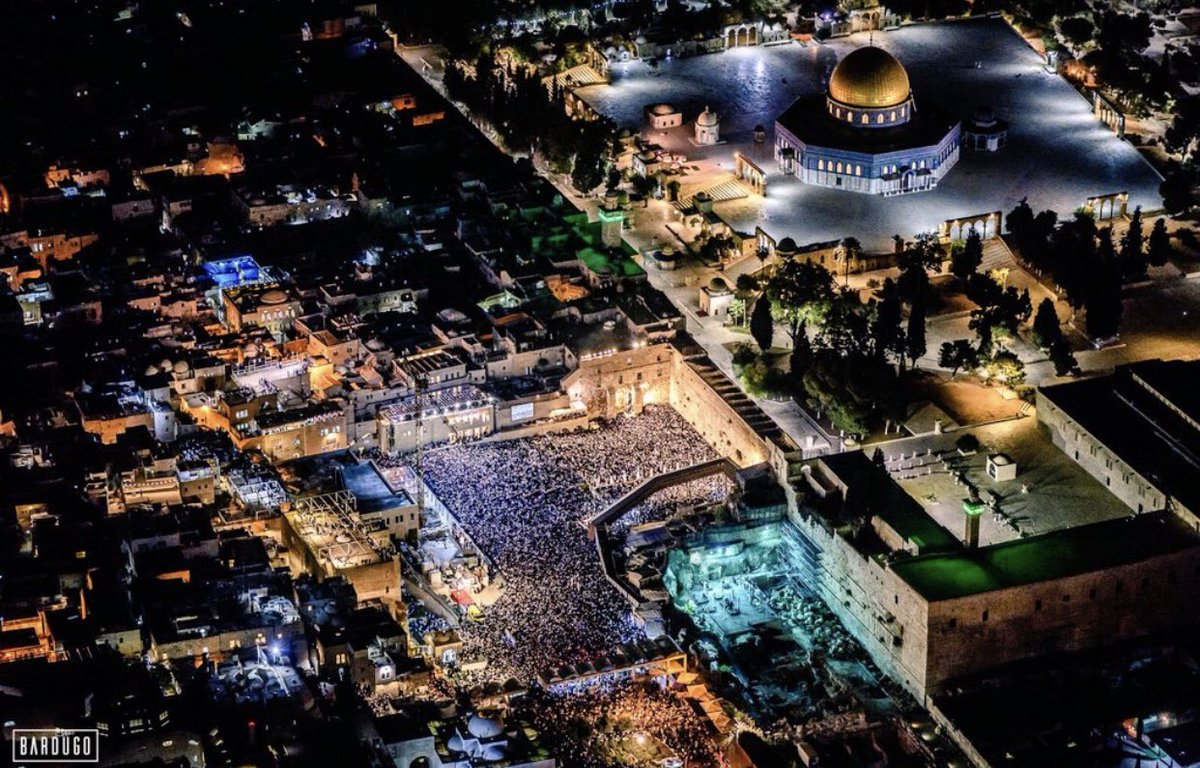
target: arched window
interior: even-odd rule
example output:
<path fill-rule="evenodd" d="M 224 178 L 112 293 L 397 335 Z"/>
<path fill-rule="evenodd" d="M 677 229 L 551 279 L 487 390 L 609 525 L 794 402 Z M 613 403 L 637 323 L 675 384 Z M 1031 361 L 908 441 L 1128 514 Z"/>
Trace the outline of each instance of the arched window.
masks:
<path fill-rule="evenodd" d="M 869 124 L 870 120 L 868 114 L 864 113 L 861 118 L 861 123 L 865 125 Z"/>
<path fill-rule="evenodd" d="M 842 115 L 842 111 L 839 106 L 837 109 L 836 107 L 836 117 L 841 120 Z"/>
<path fill-rule="evenodd" d="M 882 112 L 881 113 L 877 113 L 876 118 L 876 123 L 881 125 L 884 121 L 884 116 Z"/>
<path fill-rule="evenodd" d="M 861 176 L 862 174 L 862 168 L 861 164 L 856 164 L 856 169 L 855 171 L 856 175 Z"/>
<path fill-rule="evenodd" d="M 895 121 L 897 116 L 895 110 L 891 110 L 889 118 L 889 121 Z"/>
<path fill-rule="evenodd" d="M 847 119 L 849 122 L 853 122 L 854 118 L 854 114 L 853 112 L 848 110 L 846 114 Z"/>
<path fill-rule="evenodd" d="M 825 164 L 823 159 L 819 160 L 818 161 L 818 170 L 823 171 L 825 170 Z"/>
<path fill-rule="evenodd" d="M 900 114 L 901 118 L 904 118 L 906 115 L 906 107 L 901 107 Z"/>
<path fill-rule="evenodd" d="M 839 174 L 843 172 L 843 163 L 839 161 L 836 165 L 836 170 Z"/>

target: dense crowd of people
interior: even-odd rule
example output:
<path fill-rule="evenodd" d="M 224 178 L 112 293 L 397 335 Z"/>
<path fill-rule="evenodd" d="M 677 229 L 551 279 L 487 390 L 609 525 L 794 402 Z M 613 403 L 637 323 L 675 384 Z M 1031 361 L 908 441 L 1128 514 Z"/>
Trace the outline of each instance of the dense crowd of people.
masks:
<path fill-rule="evenodd" d="M 627 753 L 631 745 L 650 737 L 665 745 L 690 767 L 714 766 L 718 763 L 716 747 L 703 719 L 698 716 L 688 701 L 650 681 L 621 680 L 591 685 L 574 690 L 566 689 L 552 693 L 540 692 L 530 698 L 529 706 L 560 763 L 575 768 L 625 768 L 633 764 Z"/>
<path fill-rule="evenodd" d="M 463 623 L 464 659 L 482 658 L 488 661 L 487 677 L 530 679 L 547 669 L 591 660 L 640 635 L 627 602 L 604 578 L 595 548 L 580 521 L 593 515 L 634 486 L 652 476 L 717 457 L 715 453 L 673 409 L 661 405 L 586 432 L 543 436 L 513 441 L 450 446 L 427 452 L 422 465 L 427 484 L 496 564 L 505 585 L 498 600 L 487 608 L 482 621 Z"/>
<path fill-rule="evenodd" d="M 728 500 L 733 484 L 724 474 L 718 474 L 689 481 L 661 490 L 642 503 L 630 509 L 611 525 L 612 530 L 620 535 L 637 526 L 653 522 L 666 521 L 690 515 L 695 511 Z"/>

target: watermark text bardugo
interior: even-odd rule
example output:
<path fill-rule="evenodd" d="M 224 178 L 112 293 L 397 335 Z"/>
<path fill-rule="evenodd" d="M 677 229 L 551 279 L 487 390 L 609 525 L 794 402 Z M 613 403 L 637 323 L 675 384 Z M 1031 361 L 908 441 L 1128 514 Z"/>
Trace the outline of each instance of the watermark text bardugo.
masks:
<path fill-rule="evenodd" d="M 14 729 L 12 733 L 13 761 L 17 764 L 54 763 L 58 764 L 71 763 L 97 763 L 99 759 L 99 732 L 95 729 Z"/>

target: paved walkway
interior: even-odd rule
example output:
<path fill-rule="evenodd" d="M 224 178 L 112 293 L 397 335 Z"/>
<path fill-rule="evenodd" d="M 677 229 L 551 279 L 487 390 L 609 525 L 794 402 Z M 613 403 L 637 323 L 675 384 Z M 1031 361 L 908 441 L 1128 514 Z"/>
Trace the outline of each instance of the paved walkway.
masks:
<path fill-rule="evenodd" d="M 684 315 L 687 330 L 704 349 L 715 365 L 733 380 L 737 380 L 733 369 L 731 345 L 735 343 L 755 343 L 748 334 L 735 331 L 725 325 L 722 319 L 703 317 L 699 314 L 699 289 L 719 273 L 734 285 L 740 273 L 758 270 L 762 266 L 758 259 L 752 257 L 738 263 L 723 271 L 701 265 L 689 260 L 676 271 L 661 271 L 648 264 L 647 271 L 651 284 L 663 292 Z M 836 437 L 832 440 L 801 407 L 791 400 L 778 401 L 750 396 L 757 405 L 774 420 L 787 435 L 809 455 L 838 449 Z M 677 242 L 676 233 L 687 229 L 677 220 L 678 214 L 671 205 L 653 200 L 648 208 L 634 208 L 634 227 L 627 235 L 627 240 L 638 250 L 649 250 Z M 790 343 L 779 329 L 772 346 L 785 347 Z"/>
<path fill-rule="evenodd" d="M 714 202 L 722 202 L 745 198 L 750 196 L 744 186 L 734 179 L 730 179 L 702 190 L 711 197 Z M 685 195 L 676 203 L 676 207 L 682 211 L 690 207 L 694 200 L 694 195 Z"/>

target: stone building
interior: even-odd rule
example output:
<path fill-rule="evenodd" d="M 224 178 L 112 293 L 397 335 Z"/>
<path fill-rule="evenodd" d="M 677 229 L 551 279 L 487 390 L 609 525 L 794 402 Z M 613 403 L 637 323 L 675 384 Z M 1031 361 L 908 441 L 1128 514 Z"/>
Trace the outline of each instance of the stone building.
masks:
<path fill-rule="evenodd" d="M 720 128 L 720 121 L 718 115 L 707 108 L 696 118 L 694 130 L 694 140 L 697 145 L 705 146 L 718 144 L 720 140 L 719 132 Z"/>
<path fill-rule="evenodd" d="M 709 283 L 701 287 L 699 294 L 699 307 L 702 312 L 714 318 L 728 318 L 730 307 L 735 297 L 734 291 L 730 287 L 727 281 L 722 276 L 714 276 Z"/>
<path fill-rule="evenodd" d="M 1004 147 L 1007 142 L 1008 122 L 997 117 L 992 109 L 984 108 L 976 111 L 963 127 L 963 147 L 975 151 L 994 152 Z"/>
<path fill-rule="evenodd" d="M 472 384 L 462 384 L 408 397 L 379 409 L 376 417 L 379 448 L 384 451 L 405 453 L 415 450 L 420 442 L 425 445 L 478 439 L 491 434 L 495 428 L 495 399 Z"/>
<path fill-rule="evenodd" d="M 1115 374 L 1038 389 L 1037 415 L 1055 444 L 1136 513 L 1168 508 L 1194 529 L 1200 530 L 1200 403 L 1195 394 L 1200 383 L 1200 361 L 1148 361 L 1118 368 Z"/>
<path fill-rule="evenodd" d="M 277 461 L 345 449 L 348 445 L 349 422 L 344 408 L 336 403 L 325 401 L 302 407 L 298 409 L 268 414 L 258 420 L 261 431 L 260 447 L 265 455 Z"/>
<path fill-rule="evenodd" d="M 388 527 L 380 520 L 364 520 L 358 514 L 356 497 L 349 490 L 296 499 L 283 514 L 281 532 L 294 574 L 306 573 L 321 581 L 342 576 L 353 586 L 359 601 L 378 599 L 393 604 L 400 599 L 400 567 Z"/>
<path fill-rule="evenodd" d="M 804 575 L 879 666 L 922 700 L 958 679 L 1050 653 L 1082 651 L 1195 625 L 1193 594 L 1200 585 L 1200 535 L 1167 511 L 1101 522 L 981 547 L 970 547 L 942 527 L 861 451 L 818 458 L 797 468 L 792 486 L 799 500 L 793 519 L 814 555 L 813 573 Z"/>
<path fill-rule="evenodd" d="M 302 311 L 300 300 L 291 289 L 276 283 L 230 287 L 223 292 L 223 307 L 225 322 L 230 330 L 235 331 L 254 326 L 266 328 L 278 339 L 291 328 L 293 321 L 301 315 Z"/>
<path fill-rule="evenodd" d="M 480 712 L 460 714 L 452 708 L 420 718 L 397 715 L 386 716 L 375 721 L 375 727 L 384 750 L 398 768 L 469 768 L 473 766 L 494 764 L 508 768 L 554 768 L 559 763 L 540 742 L 538 733 L 510 713 L 506 720 L 504 712 Z"/>
<path fill-rule="evenodd" d="M 649 127 L 655 130 L 664 130 L 681 126 L 683 122 L 682 112 L 672 105 L 664 103 L 647 106 L 645 112 Z"/>
<path fill-rule="evenodd" d="M 801 97 L 777 118 L 775 156 L 782 172 L 796 176 L 805 183 L 870 194 L 894 195 L 933 189 L 958 160 L 962 129 L 958 121 L 931 108 L 917 109 L 906 70 L 896 58 L 882 49 L 870 46 L 856 49 L 841 60 L 832 72 L 826 96 Z"/>

